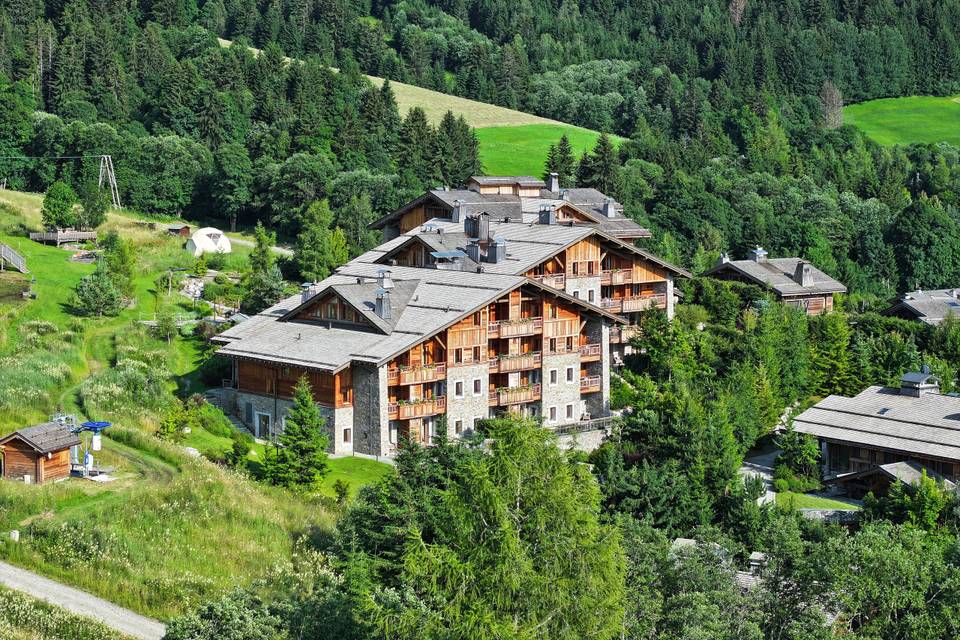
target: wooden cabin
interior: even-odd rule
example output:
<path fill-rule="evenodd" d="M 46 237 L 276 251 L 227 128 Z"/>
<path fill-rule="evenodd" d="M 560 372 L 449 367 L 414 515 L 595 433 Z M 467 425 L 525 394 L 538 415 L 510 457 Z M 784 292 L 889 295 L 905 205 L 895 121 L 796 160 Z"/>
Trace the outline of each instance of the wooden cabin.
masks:
<path fill-rule="evenodd" d="M 16 431 L 0 439 L 0 452 L 2 452 L 2 466 L 0 476 L 6 479 L 38 484 L 58 481 L 68 478 L 70 474 L 70 448 L 80 444 L 79 437 L 63 425 L 55 422 L 48 422 Z"/>

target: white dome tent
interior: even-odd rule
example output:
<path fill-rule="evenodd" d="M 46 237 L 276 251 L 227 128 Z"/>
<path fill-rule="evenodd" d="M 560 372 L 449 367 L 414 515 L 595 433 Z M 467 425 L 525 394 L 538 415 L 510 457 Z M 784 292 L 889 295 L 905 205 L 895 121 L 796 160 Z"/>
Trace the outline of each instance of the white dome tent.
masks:
<path fill-rule="evenodd" d="M 215 228 L 207 227 L 196 231 L 187 242 L 185 249 L 198 258 L 205 253 L 231 253 L 232 249 L 230 240 L 225 233 Z"/>

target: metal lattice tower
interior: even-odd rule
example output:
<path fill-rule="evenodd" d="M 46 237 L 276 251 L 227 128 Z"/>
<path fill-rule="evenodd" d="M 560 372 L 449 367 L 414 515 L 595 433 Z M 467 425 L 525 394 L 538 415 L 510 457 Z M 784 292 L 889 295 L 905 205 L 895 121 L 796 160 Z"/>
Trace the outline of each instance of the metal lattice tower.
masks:
<path fill-rule="evenodd" d="M 112 160 L 112 156 L 108 155 L 104 155 L 100 157 L 100 170 L 98 184 L 98 188 L 103 189 L 104 182 L 106 181 L 110 189 L 112 205 L 115 209 L 121 209 L 121 203 Z"/>

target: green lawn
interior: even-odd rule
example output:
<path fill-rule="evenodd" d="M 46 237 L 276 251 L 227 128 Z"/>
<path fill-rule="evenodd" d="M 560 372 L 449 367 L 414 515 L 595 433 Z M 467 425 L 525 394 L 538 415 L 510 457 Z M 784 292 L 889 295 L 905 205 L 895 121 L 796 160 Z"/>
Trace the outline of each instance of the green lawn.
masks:
<path fill-rule="evenodd" d="M 333 484 L 338 480 L 343 480 L 350 486 L 350 497 L 355 496 L 358 489 L 364 485 L 373 483 L 392 472 L 393 466 L 365 458 L 353 457 L 343 457 L 329 460 L 330 471 L 323 480 L 320 491 L 329 496 L 334 496 Z"/>
<path fill-rule="evenodd" d="M 844 108 L 844 123 L 856 126 L 877 142 L 884 145 L 944 142 L 960 146 L 960 97 L 911 96 L 913 97 L 880 99 L 851 105 Z"/>
<path fill-rule="evenodd" d="M 480 143 L 480 157 L 483 164 L 484 173 L 492 175 L 530 175 L 539 178 L 543 173 L 548 151 L 551 144 L 555 144 L 565 132 L 568 136 L 577 157 L 594 146 L 600 133 L 566 124 L 535 124 L 533 125 L 493 127 L 479 128 L 475 130 Z"/>
<path fill-rule="evenodd" d="M 801 494 L 788 491 L 776 494 L 776 502 L 778 506 L 790 508 L 803 509 L 817 509 L 828 510 L 832 509 L 845 510 L 859 510 L 859 506 L 846 502 L 805 494 Z"/>

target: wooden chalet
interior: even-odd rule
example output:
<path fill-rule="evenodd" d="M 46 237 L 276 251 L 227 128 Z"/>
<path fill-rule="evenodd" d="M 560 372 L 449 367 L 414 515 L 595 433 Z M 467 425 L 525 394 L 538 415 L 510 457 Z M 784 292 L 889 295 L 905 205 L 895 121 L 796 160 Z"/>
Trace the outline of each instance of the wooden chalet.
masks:
<path fill-rule="evenodd" d="M 960 318 L 960 289 L 953 288 L 927 291 L 919 290 L 905 293 L 887 309 L 882 314 L 921 322 L 935 326 L 940 324 L 949 317 Z"/>
<path fill-rule="evenodd" d="M 846 293 L 846 287 L 808 262 L 800 258 L 769 258 L 765 249 L 758 247 L 750 251 L 748 260 L 730 260 L 726 255 L 722 255 L 716 266 L 703 275 L 720 279 L 735 280 L 758 285 L 773 292 L 779 300 L 785 304 L 802 309 L 811 316 L 833 311 L 835 293 Z"/>
<path fill-rule="evenodd" d="M 79 437 L 62 424 L 54 422 L 48 422 L 16 431 L 0 439 L 0 452 L 2 452 L 2 478 L 40 484 L 66 479 L 70 474 L 70 448 L 80 444 Z"/>

